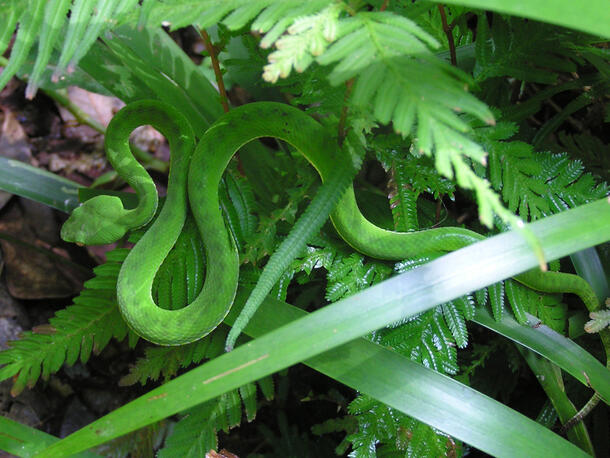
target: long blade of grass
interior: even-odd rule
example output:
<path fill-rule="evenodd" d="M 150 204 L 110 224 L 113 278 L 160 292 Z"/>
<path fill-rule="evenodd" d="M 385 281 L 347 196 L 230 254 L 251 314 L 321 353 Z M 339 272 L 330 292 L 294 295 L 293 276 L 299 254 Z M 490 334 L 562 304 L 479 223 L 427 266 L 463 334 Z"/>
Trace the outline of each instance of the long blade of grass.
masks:
<path fill-rule="evenodd" d="M 43 451 L 40 456 L 55 457 L 64 456 L 84 450 L 162 419 L 262 377 L 335 348 L 381 327 L 537 266 L 537 259 L 531 252 L 526 241 L 514 232 L 507 232 L 449 254 L 416 269 L 395 277 L 272 331 L 181 376 L 116 410 Z M 540 240 L 547 260 L 552 260 L 606 241 L 610 240 L 610 200 L 604 199 L 549 217 L 531 224 L 530 228 Z M 379 384 L 375 395 L 387 402 L 387 396 L 395 395 L 407 413 L 410 409 L 402 391 L 389 389 L 383 377 L 373 377 L 369 374 L 370 380 L 377 380 Z M 470 425 L 461 417 L 462 429 L 455 434 L 472 444 L 479 444 L 477 437 L 469 437 Z M 442 409 L 430 418 L 430 425 L 447 430 Z M 459 401 L 459 397 L 441 398 L 447 406 Z M 521 456 L 536 456 L 534 450 Z M 460 404 L 459 411 L 469 412 Z M 546 443 L 543 451 L 549 455 Z M 538 434 L 528 436 L 527 442 Z M 441 396 L 442 390 L 435 393 Z M 476 408 L 473 413 L 480 414 Z M 509 442 L 502 444 L 510 447 Z"/>
<path fill-rule="evenodd" d="M 555 365 L 526 348 L 518 346 L 518 350 L 524 358 L 551 402 L 557 413 L 560 420 L 561 424 L 565 424 L 578 413 L 575 407 L 567 396 L 559 368 Z M 579 422 L 571 428 L 566 433 L 569 440 L 573 443 L 577 445 L 591 456 L 595 455 L 593 447 L 587 430 L 582 422 Z"/>
<path fill-rule="evenodd" d="M 25 163 L 0 156 L 0 189 L 28 198 L 68 213 L 79 205 L 78 196 L 78 189 L 82 185 L 42 169 L 37 168 Z"/>
<path fill-rule="evenodd" d="M 578 456 L 578 451 L 547 429 L 496 401 L 448 377 L 441 375 L 394 352 L 364 339 L 358 339 L 302 362 L 314 369 L 361 392 L 371 396 L 419 420 L 431 425 L 477 448 L 495 456 L 548 456 L 547 445 L 561 453 L 574 453 Z M 255 316 L 246 330 L 252 337 L 258 337 L 284 324 L 307 315 L 305 311 L 268 297 L 261 313 Z M 250 292 L 242 288 L 238 293 L 237 302 L 242 303 Z M 226 321 L 231 325 L 237 314 L 233 310 Z M 529 434 L 535 434 L 539 439 L 534 443 Z"/>
<path fill-rule="evenodd" d="M 487 309 L 480 307 L 476 311 L 474 321 L 512 340 L 541 355 L 561 368 L 585 385 L 589 385 L 597 391 L 605 402 L 610 404 L 610 371 L 589 353 L 570 339 L 564 337 L 543 324 L 534 316 L 527 314 L 528 322 L 527 326 L 520 325 L 514 318 L 504 315 L 500 321 L 496 321 Z"/>
<path fill-rule="evenodd" d="M 28 457 L 32 456 L 38 451 L 60 440 L 53 436 L 31 427 L 27 426 L 5 417 L 0 416 L 0 449 L 14 455 L 21 457 Z M 86 452 L 75 455 L 76 457 L 89 458 L 99 457 L 99 455 L 89 452 Z"/>

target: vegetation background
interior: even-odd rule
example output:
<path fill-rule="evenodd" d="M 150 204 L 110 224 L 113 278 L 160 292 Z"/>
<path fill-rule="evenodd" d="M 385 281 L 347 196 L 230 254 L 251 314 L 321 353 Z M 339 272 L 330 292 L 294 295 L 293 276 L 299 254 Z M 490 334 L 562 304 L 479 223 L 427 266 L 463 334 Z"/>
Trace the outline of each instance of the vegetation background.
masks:
<path fill-rule="evenodd" d="M 330 1 L 58 0 L 0 1 L 1 94 L 0 187 L 11 193 L 0 196 L 0 239 L 3 271 L 0 322 L 0 449 L 15 455 L 198 456 L 221 448 L 220 456 L 481 456 L 610 455 L 609 430 L 610 371 L 604 366 L 610 248 L 610 231 L 608 204 L 609 142 L 610 11 L 605 0 L 589 0 L 586 8 L 567 0 Z M 377 225 L 400 232 L 461 225 L 490 236 L 521 227 L 523 221 L 538 221 L 532 230 L 554 270 L 577 273 L 589 281 L 600 302 L 599 310 L 587 310 L 576 296 L 535 292 L 508 278 L 537 264 L 529 244 L 515 231 L 441 261 L 431 252 L 395 263 L 364 257 L 340 240 L 329 223 L 308 240 L 245 331 L 252 343 L 225 355 L 223 348 L 227 333 L 270 256 L 284 240 L 319 188 L 318 175 L 298 153 L 272 139 L 247 145 L 231 163 L 221 186 L 223 211 L 239 247 L 241 264 L 239 296 L 226 322 L 202 340 L 182 347 L 158 347 L 140 340 L 123 322 L 116 305 L 116 277 L 131 244 L 83 250 L 58 240 L 59 226 L 66 213 L 94 194 L 116 192 L 129 204 L 123 181 L 107 166 L 100 147 L 106 123 L 122 104 L 141 99 L 160 99 L 180 109 L 200 134 L 231 107 L 268 99 L 297 106 L 322 123 L 340 144 L 352 133 L 367 151 L 354 184 L 362 211 Z M 156 277 L 154 294 L 159 305 L 187 304 L 201 287 L 205 256 L 191 220 Z M 153 131 L 143 130 L 134 151 L 164 192 L 169 152 Z M 445 291 L 439 279 L 452 280 L 445 302 L 412 290 L 421 280 L 419 272 L 429 272 L 428 291 Z M 135 243 L 145 228 L 130 235 Z M 505 261 L 488 265 L 494 255 Z"/>

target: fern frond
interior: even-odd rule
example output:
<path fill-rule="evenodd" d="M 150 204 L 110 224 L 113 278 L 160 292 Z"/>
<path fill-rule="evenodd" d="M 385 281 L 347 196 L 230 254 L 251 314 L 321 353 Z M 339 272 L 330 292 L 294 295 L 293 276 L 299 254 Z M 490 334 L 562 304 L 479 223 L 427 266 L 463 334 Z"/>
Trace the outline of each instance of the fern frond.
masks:
<path fill-rule="evenodd" d="M 554 152 L 567 152 L 571 158 L 577 158 L 583 161 L 587 171 L 599 176 L 606 182 L 610 182 L 610 145 L 603 142 L 597 137 L 586 134 L 582 134 L 570 135 L 563 131 L 558 133 L 558 144 L 550 146 Z"/>
<path fill-rule="evenodd" d="M 95 277 L 85 283 L 85 288 L 75 300 L 73 305 L 57 312 L 48 325 L 24 333 L 21 339 L 10 343 L 10 348 L 0 353 L 0 381 L 16 375 L 12 390 L 13 395 L 19 394 L 26 386 L 32 387 L 42 375 L 45 380 L 53 373 L 58 371 L 63 364 L 73 365 L 80 357 L 81 362 L 86 363 L 92 352 L 99 353 L 108 343 L 112 336 L 118 340 L 124 339 L 128 332 L 127 326 L 121 317 L 116 302 L 116 282 L 120 265 L 127 254 L 126 249 L 118 249 L 108 253 L 108 263 L 94 269 Z M 130 339 L 132 344 L 136 339 Z"/>
<path fill-rule="evenodd" d="M 8 64 L 0 75 L 0 88 L 4 87 L 9 80 L 21 69 L 37 39 L 39 43 L 35 64 L 26 91 L 26 95 L 29 99 L 34 97 L 43 77 L 43 73 L 50 61 L 52 52 L 55 47 L 62 47 L 58 64 L 53 74 L 53 81 L 57 82 L 66 70 L 71 73 L 104 30 L 116 25 L 125 18 L 137 4 L 137 0 L 99 0 L 95 2 L 91 0 L 30 0 L 26 2 L 17 1 L 3 2 L 2 11 L 5 15 L 5 22 L 1 22 L 0 51 L 4 52 L 15 29 L 18 24 L 17 37 L 13 46 Z M 65 38 L 60 36 L 60 31 L 66 30 Z M 66 27 L 67 15 L 70 11 L 70 18 Z"/>
<path fill-rule="evenodd" d="M 375 154 L 377 158 L 388 172 L 393 165 L 401 170 L 399 174 L 394 179 L 403 186 L 408 185 L 420 193 L 427 193 L 433 195 L 437 199 L 444 195 L 452 197 L 455 191 L 455 185 L 449 180 L 439 175 L 435 170 L 433 161 L 426 156 L 413 155 L 405 145 L 403 140 L 398 135 L 391 135 L 385 136 L 379 135 L 374 140 L 371 146 L 375 150 Z M 414 229 L 416 225 L 408 229 Z"/>
<path fill-rule="evenodd" d="M 216 450 L 218 445 L 217 433 L 221 430 L 227 432 L 233 427 L 237 426 L 241 423 L 242 411 L 242 404 L 246 414 L 247 421 L 252 421 L 256 414 L 256 383 L 250 383 L 235 390 L 229 391 L 218 398 L 204 403 L 184 413 L 183 418 L 176 424 L 163 449 L 159 451 L 158 457 L 194 457 L 205 456 L 209 450 Z M 258 382 L 267 400 L 271 400 L 273 395 L 269 396 L 263 386 L 268 385 L 272 377 L 268 377 Z"/>
<path fill-rule="evenodd" d="M 441 373 L 454 374 L 458 371 L 457 361 L 456 342 L 445 320 L 445 316 L 440 306 L 430 311 L 423 313 L 397 325 L 396 327 L 383 329 L 376 332 L 373 338 L 376 343 L 389 347 L 413 360 L 418 362 Z M 465 330 L 459 338 L 467 343 L 467 335 Z"/>
<path fill-rule="evenodd" d="M 443 317 L 449 328 L 452 336 L 459 348 L 466 348 L 468 340 L 468 335 L 465 318 L 464 314 L 460 307 L 453 302 L 442 304 L 441 309 L 443 313 Z"/>
<path fill-rule="evenodd" d="M 42 78 L 46 65 L 50 59 L 54 44 L 59 39 L 58 35 L 64 24 L 69 7 L 70 9 L 71 0 L 50 0 L 45 7 L 44 17 L 38 45 L 38 57 L 36 61 L 26 89 L 26 98 L 32 99 L 34 96 Z"/>
<path fill-rule="evenodd" d="M 339 3 L 332 3 L 321 11 L 311 16 L 307 16 L 296 19 L 288 30 L 289 34 L 282 37 L 276 41 L 276 34 L 280 29 L 276 29 L 273 34 L 268 34 L 261 43 L 261 47 L 265 48 L 275 41 L 276 50 L 268 56 L 269 64 L 264 67 L 263 80 L 273 83 L 280 78 L 286 78 L 293 68 L 298 72 L 303 72 L 314 60 L 315 56 L 321 55 L 331 42 L 335 40 L 339 23 L 338 18 L 343 8 Z"/>
<path fill-rule="evenodd" d="M 597 183 L 589 173 L 585 173 L 581 161 L 571 161 L 566 154 L 535 153 L 530 145 L 522 142 L 514 141 L 510 142 L 490 142 L 490 176 L 495 189 L 500 190 L 511 211 L 516 211 L 522 218 L 534 220 L 605 196 L 608 192 L 608 185 L 604 183 Z"/>
<path fill-rule="evenodd" d="M 394 221 L 395 230 L 402 231 L 416 230 L 420 228 L 417 211 L 417 198 L 422 192 L 431 194 L 437 199 L 444 195 L 452 197 L 456 186 L 449 180 L 441 176 L 437 173 L 432 160 L 426 156 L 415 156 L 410 153 L 399 135 L 378 135 L 372 143 L 377 158 L 389 175 L 388 185 L 389 191 L 389 201 Z"/>
<path fill-rule="evenodd" d="M 181 232 L 174 246 L 164 261 L 153 281 L 153 295 L 159 307 L 169 309 L 179 309 L 192 302 L 200 291 L 203 285 L 205 270 L 205 254 L 203 245 L 193 218 L 189 215 Z"/>
<path fill-rule="evenodd" d="M 337 84 L 354 76 L 360 71 L 377 61 L 389 60 L 405 56 L 416 56 L 430 54 L 429 47 L 439 47 L 438 42 L 407 18 L 387 12 L 359 12 L 353 16 L 344 19 L 338 24 L 336 37 L 337 41 L 322 55 L 317 60 L 321 65 L 337 64 L 329 76 L 331 83 Z"/>
<path fill-rule="evenodd" d="M 169 23 L 173 30 L 193 24 L 206 28 L 221 22 L 233 31 L 241 28 L 254 19 L 252 23 L 252 30 L 261 33 L 268 33 L 275 40 L 281 36 L 285 31 L 297 18 L 314 14 L 329 6 L 330 0 L 314 0 L 307 2 L 303 2 L 292 0 L 260 0 L 255 2 L 244 0 L 229 0 L 221 2 L 214 0 L 161 0 L 151 6 L 149 21 L 159 25 L 163 22 Z"/>
<path fill-rule="evenodd" d="M 306 196 L 311 195 L 316 178 L 307 173 L 297 176 L 297 184 L 287 185 L 285 193 L 290 197 L 284 206 L 280 205 L 272 211 L 269 216 L 263 214 L 259 215 L 259 218 L 257 230 L 246 239 L 246 247 L 242 262 L 246 263 L 250 262 L 254 264 L 274 252 L 278 241 L 276 236 L 277 232 L 277 227 L 281 222 L 294 223 L 300 204 Z"/>
<path fill-rule="evenodd" d="M 284 79 L 280 79 L 272 85 L 292 95 L 291 103 L 296 106 L 304 107 L 307 112 L 314 115 L 320 115 L 320 121 L 334 130 L 336 130 L 341 112 L 345 104 L 346 90 L 345 85 L 339 86 L 332 86 L 326 77 L 328 73 L 327 69 L 319 65 L 312 65 L 306 72 L 300 73 L 293 72 Z M 350 121 L 346 124 L 354 126 L 355 131 L 357 121 L 353 119 L 357 113 L 353 110 L 348 113 Z"/>
<path fill-rule="evenodd" d="M 13 20 L 16 15 L 19 26 L 17 34 L 11 53 L 11 57 L 8 64 L 4 69 L 0 75 L 0 88 L 3 88 L 24 63 L 33 44 L 37 33 L 40 28 L 44 16 L 45 4 L 43 1 L 35 1 L 28 5 L 23 9 L 17 7 L 17 2 L 13 1 L 9 6 L 13 11 L 8 13 L 10 17 L 8 26 Z"/>
<path fill-rule="evenodd" d="M 476 63 L 474 74 L 477 81 L 482 81 L 489 78 L 503 76 L 509 76 L 524 81 L 551 84 L 556 82 L 558 72 L 576 72 L 576 65 L 568 56 L 574 54 L 570 46 L 563 43 L 566 38 L 557 28 L 544 23 L 494 15 L 493 20 L 493 25 L 490 29 L 486 16 L 479 15 L 477 23 L 477 38 L 475 47 L 476 57 Z M 577 37 L 572 33 L 571 42 Z"/>
<path fill-rule="evenodd" d="M 393 409 L 366 395 L 359 395 L 348 407 L 349 413 L 355 416 L 358 422 L 358 432 L 349 435 L 347 439 L 352 443 L 353 452 L 349 453 L 351 457 L 371 458 L 379 456 L 402 456 L 409 457 L 448 456 L 461 456 L 461 444 L 444 434 L 424 424 Z"/>
<path fill-rule="evenodd" d="M 500 282 L 489 286 L 487 290 L 489 294 L 489 299 L 492 311 L 493 316 L 496 321 L 501 321 L 504 311 L 504 282 Z"/>
<path fill-rule="evenodd" d="M 90 8 L 93 2 L 89 1 L 75 0 L 74 4 L 73 17 L 77 18 L 73 21 L 71 16 L 67 34 L 74 30 L 73 40 L 66 39 L 57 67 L 53 75 L 53 80 L 57 81 L 67 68 L 68 73 L 72 73 L 80 60 L 87 52 L 91 46 L 97 39 L 104 30 L 117 24 L 117 18 L 125 9 L 136 6 L 137 2 L 133 0 L 99 0 L 92 11 Z M 79 14 L 77 14 L 76 8 L 79 8 Z"/>
<path fill-rule="evenodd" d="M 547 326 L 559 333 L 565 334 L 567 326 L 568 315 L 567 305 L 561 301 L 562 294 L 543 294 L 532 290 L 512 280 L 505 280 L 506 294 L 516 319 L 523 324 L 527 323 L 526 312 L 539 318 Z"/>
<path fill-rule="evenodd" d="M 419 227 L 417 212 L 417 200 L 419 195 L 418 191 L 411 188 L 405 182 L 408 176 L 404 167 L 399 166 L 402 164 L 395 164 L 390 169 L 388 184 L 390 206 L 395 224 L 395 230 L 400 231 L 408 231 L 410 228 Z"/>
<path fill-rule="evenodd" d="M 353 253 L 347 257 L 337 256 L 334 260 L 332 266 L 328 269 L 326 299 L 331 302 L 335 302 L 343 298 L 351 295 L 383 280 L 389 277 L 393 270 L 387 265 L 381 262 L 369 261 L 365 262 L 363 256 L 357 253 Z"/>
<path fill-rule="evenodd" d="M 232 225 L 240 228 L 240 233 L 235 236 L 238 243 L 243 242 L 253 236 L 256 230 L 257 219 L 254 213 L 256 208 L 255 200 L 252 188 L 248 181 L 231 172 L 225 175 L 224 181 L 228 199 L 230 200 L 234 215 L 237 219 L 237 224 Z M 228 206 L 223 206 L 226 215 L 228 212 Z"/>
<path fill-rule="evenodd" d="M 138 359 L 135 364 L 131 366 L 128 374 L 121 378 L 119 384 L 124 387 L 138 383 L 144 385 L 150 381 L 157 381 L 161 376 L 165 382 L 174 377 L 180 369 L 199 363 L 204 359 L 211 359 L 223 353 L 223 345 L 227 333 L 226 328 L 222 327 L 200 340 L 187 345 L 171 347 L 146 347 L 144 357 Z"/>

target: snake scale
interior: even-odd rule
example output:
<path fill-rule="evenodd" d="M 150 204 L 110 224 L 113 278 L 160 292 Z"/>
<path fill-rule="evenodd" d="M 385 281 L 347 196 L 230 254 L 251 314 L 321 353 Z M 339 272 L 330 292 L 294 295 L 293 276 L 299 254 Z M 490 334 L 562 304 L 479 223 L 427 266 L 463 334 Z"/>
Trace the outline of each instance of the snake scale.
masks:
<path fill-rule="evenodd" d="M 152 125 L 169 140 L 171 158 L 167 197 L 160 214 L 125 259 L 118 277 L 117 294 L 120 311 L 131 328 L 143 338 L 160 345 L 180 345 L 200 339 L 218 326 L 231 308 L 238 284 L 239 262 L 237 249 L 220 210 L 218 188 L 223 173 L 232 157 L 241 146 L 259 137 L 273 137 L 285 141 L 302 153 L 318 172 L 324 184 L 332 182 L 340 171 L 352 167 L 352 159 L 345 149 L 339 148 L 318 122 L 294 107 L 274 102 L 256 102 L 236 108 L 220 117 L 203 135 L 196 146 L 194 132 L 187 119 L 176 109 L 160 101 L 146 100 L 132 103 L 119 111 L 108 126 L 105 144 L 108 159 L 117 172 L 137 192 L 139 203 L 135 209 L 126 210 L 118 197 L 101 195 L 86 201 L 73 212 L 62 228 L 62 239 L 88 245 L 111 243 L 118 240 L 131 230 L 145 225 L 153 219 L 158 202 L 157 192 L 151 177 L 132 155 L 129 145 L 129 134 L 139 125 Z M 382 229 L 369 222 L 358 208 L 351 184 L 332 211 L 331 220 L 338 234 L 357 251 L 377 259 L 398 260 L 416 256 L 422 252 L 441 254 L 453 251 L 483 239 L 482 235 L 464 228 L 448 227 L 401 233 Z M 161 309 L 153 301 L 152 286 L 156 273 L 176 241 L 184 225 L 189 204 L 203 241 L 208 262 L 204 285 L 198 296 L 186 307 L 176 310 Z M 514 278 L 523 284 L 541 292 L 570 292 L 580 296 L 590 310 L 597 308 L 597 300 L 588 283 L 576 275 L 531 270 Z M 240 330 L 248 319 L 242 317 Z"/>

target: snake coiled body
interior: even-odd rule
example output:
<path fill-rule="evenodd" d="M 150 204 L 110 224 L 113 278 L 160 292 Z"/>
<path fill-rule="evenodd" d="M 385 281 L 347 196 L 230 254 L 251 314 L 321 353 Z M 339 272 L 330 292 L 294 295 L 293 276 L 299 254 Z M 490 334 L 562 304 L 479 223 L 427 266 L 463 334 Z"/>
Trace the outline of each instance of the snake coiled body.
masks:
<path fill-rule="evenodd" d="M 128 231 L 146 224 L 154 217 L 158 199 L 154 183 L 143 167 L 139 165 L 131 153 L 128 142 L 128 135 L 136 126 L 150 124 L 164 134 L 170 143 L 171 159 L 167 198 L 159 216 L 131 251 L 124 262 L 118 278 L 117 297 L 121 312 L 131 328 L 143 338 L 161 345 L 177 345 L 195 341 L 212 331 L 224 318 L 230 309 L 237 289 L 239 273 L 239 261 L 237 249 L 220 210 L 218 190 L 221 177 L 231 158 L 241 146 L 259 137 L 274 137 L 287 142 L 303 154 L 318 172 L 323 182 L 331 181 L 339 171 L 352 166 L 352 160 L 346 150 L 337 147 L 336 142 L 318 122 L 296 108 L 274 102 L 258 102 L 239 107 L 219 118 L 203 135 L 195 148 L 195 134 L 184 116 L 167 104 L 156 101 L 140 101 L 128 105 L 114 117 L 108 128 L 106 139 L 107 156 L 114 168 L 136 191 L 140 202 L 134 210 L 125 210 L 117 197 L 105 196 L 94 197 L 75 210 L 62 229 L 62 236 L 65 240 L 86 244 L 110 243 L 119 239 Z M 423 253 L 440 255 L 479 241 L 483 236 L 468 229 L 449 227 L 402 233 L 382 229 L 369 222 L 358 209 L 353 189 L 350 185 L 331 214 L 332 223 L 341 237 L 356 250 L 371 257 L 389 260 L 398 260 L 417 256 Z M 194 301 L 182 309 L 168 310 L 157 307 L 152 296 L 152 284 L 157 271 L 176 241 L 184 224 L 189 203 L 204 244 L 207 264 L 204 286 Z M 596 308 L 597 299 L 586 282 L 574 275 L 533 270 L 514 278 L 527 286 L 542 292 L 570 292 L 578 294 L 591 310 Z"/>

